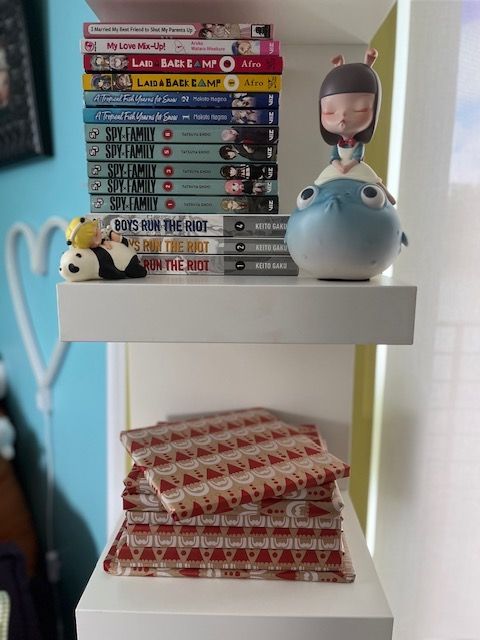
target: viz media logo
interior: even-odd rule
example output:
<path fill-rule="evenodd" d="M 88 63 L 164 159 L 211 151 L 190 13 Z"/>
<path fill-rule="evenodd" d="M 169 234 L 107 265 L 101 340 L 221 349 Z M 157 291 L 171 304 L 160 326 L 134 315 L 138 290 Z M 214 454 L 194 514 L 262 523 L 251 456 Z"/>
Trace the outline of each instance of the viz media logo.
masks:
<path fill-rule="evenodd" d="M 169 177 L 173 175 L 174 173 L 174 169 L 172 166 L 168 165 L 166 165 L 163 171 L 165 176 Z"/>
<path fill-rule="evenodd" d="M 258 37 L 269 38 L 270 34 L 269 29 L 267 25 L 252 25 L 252 36 L 254 37 Z"/>

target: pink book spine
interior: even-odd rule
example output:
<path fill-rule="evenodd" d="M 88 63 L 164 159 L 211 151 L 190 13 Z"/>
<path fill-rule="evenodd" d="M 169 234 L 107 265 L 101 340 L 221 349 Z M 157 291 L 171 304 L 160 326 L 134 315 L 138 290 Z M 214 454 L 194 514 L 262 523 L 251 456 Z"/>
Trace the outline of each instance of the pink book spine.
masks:
<path fill-rule="evenodd" d="M 258 73 L 281 74 L 283 69 L 283 57 L 274 55 L 240 56 L 193 55 L 129 54 L 84 54 L 84 68 L 86 72 L 117 71 L 124 71 L 150 73 L 167 72 L 206 73 Z"/>
<path fill-rule="evenodd" d="M 193 54 L 254 56 L 263 55 L 280 55 L 280 42 L 273 40 L 212 40 L 190 39 L 155 39 L 144 38 L 138 39 L 108 38 L 81 39 L 81 52 L 93 54 L 133 54 L 137 53 L 150 54 L 173 54 L 188 55 Z"/>
<path fill-rule="evenodd" d="M 118 23 L 84 23 L 83 33 L 86 38 L 110 38 L 114 37 L 131 38 L 193 38 L 230 40 L 239 38 L 250 39 L 271 39 L 273 35 L 273 24 L 214 24 L 192 23 L 168 24 L 140 24 Z"/>

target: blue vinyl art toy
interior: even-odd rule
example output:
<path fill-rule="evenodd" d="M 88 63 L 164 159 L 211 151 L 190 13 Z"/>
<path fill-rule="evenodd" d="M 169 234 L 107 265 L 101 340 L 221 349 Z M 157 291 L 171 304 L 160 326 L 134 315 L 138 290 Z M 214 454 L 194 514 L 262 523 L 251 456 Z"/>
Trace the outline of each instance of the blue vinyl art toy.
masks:
<path fill-rule="evenodd" d="M 407 241 L 394 205 L 395 201 L 375 172 L 363 161 L 364 144 L 370 141 L 376 126 L 381 98 L 380 80 L 371 67 L 378 55 L 375 49 L 368 49 L 364 63 L 345 64 L 343 56 L 338 56 L 332 61 L 336 67 L 325 77 L 320 90 L 320 125 L 322 136 L 332 147 L 330 164 L 321 173 L 312 185 L 303 189 L 297 199 L 297 207 L 290 217 L 286 235 L 288 249 L 299 268 L 320 279 L 365 280 L 379 274 L 391 265 Z"/>

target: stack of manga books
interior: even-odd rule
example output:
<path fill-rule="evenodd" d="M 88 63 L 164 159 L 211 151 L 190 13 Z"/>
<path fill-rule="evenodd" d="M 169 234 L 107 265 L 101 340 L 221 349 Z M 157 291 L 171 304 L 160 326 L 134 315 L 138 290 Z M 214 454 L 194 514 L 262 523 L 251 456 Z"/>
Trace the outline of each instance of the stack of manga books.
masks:
<path fill-rule="evenodd" d="M 141 24 L 85 23 L 81 46 L 84 57 L 84 117 L 92 216 L 102 217 L 104 225 L 127 237 L 150 274 L 172 273 L 266 275 L 296 275 L 298 271 L 283 241 L 288 217 L 279 216 L 277 150 L 279 135 L 279 100 L 283 62 L 278 41 L 272 39 L 272 24 Z"/>
<path fill-rule="evenodd" d="M 329 453 L 323 440 L 313 425 L 292 426 L 265 409 L 255 408 L 228 412 L 181 422 L 159 423 L 155 426 L 123 432 L 120 438 L 135 464 L 124 481 L 123 502 L 125 518 L 104 561 L 105 571 L 116 575 L 280 579 L 325 582 L 353 582 L 355 575 L 342 529 L 342 499 L 335 480 L 348 476 L 350 467 Z"/>

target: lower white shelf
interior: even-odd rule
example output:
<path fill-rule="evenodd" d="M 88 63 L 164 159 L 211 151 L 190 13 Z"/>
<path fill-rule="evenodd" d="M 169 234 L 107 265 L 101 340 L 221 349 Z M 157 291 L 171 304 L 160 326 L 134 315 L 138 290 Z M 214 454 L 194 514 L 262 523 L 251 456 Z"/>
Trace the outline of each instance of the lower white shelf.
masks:
<path fill-rule="evenodd" d="M 140 636 L 155 640 L 170 638 L 177 640 L 243 640 L 257 638 L 266 640 L 391 640 L 393 619 L 349 497 L 345 493 L 344 528 L 357 577 L 353 584 L 334 584 L 278 581 L 175 578 L 116 577 L 105 573 L 102 566 L 104 550 L 76 609 L 78 640 L 129 640 Z"/>

